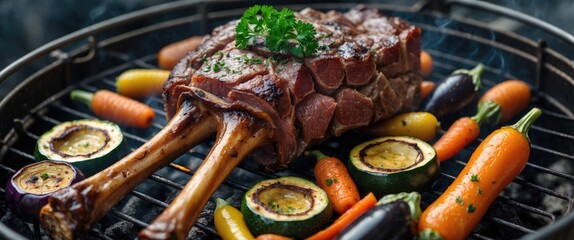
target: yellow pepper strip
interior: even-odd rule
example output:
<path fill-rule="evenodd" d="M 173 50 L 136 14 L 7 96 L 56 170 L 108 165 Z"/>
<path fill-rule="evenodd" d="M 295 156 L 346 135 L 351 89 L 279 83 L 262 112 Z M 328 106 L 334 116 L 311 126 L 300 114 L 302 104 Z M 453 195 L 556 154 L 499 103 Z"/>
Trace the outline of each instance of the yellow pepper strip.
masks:
<path fill-rule="evenodd" d="M 437 131 L 440 127 L 440 124 L 437 119 L 433 114 L 426 112 L 410 112 L 406 113 L 403 113 L 377 123 L 363 129 L 368 134 L 376 137 L 393 136 L 408 136 L 418 138 L 424 141 L 430 141 L 435 138 Z"/>
<path fill-rule="evenodd" d="M 216 201 L 216 209 L 214 215 L 215 227 L 218 233 L 223 240 L 251 240 L 255 239 L 249 230 L 243 219 L 242 213 L 237 209 L 228 204 L 225 200 L 218 198 Z"/>
<path fill-rule="evenodd" d="M 120 94 L 132 98 L 142 98 L 154 95 L 157 95 L 161 93 L 163 88 L 163 84 L 168 77 L 169 77 L 170 71 L 166 70 L 154 69 L 132 69 L 126 71 L 119 75 L 116 79 L 116 91 Z"/>

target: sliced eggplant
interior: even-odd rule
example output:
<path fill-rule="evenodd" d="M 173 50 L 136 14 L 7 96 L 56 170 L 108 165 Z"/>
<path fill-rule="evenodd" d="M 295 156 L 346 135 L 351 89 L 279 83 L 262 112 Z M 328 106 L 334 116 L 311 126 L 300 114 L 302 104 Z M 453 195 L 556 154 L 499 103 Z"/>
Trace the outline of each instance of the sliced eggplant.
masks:
<path fill-rule="evenodd" d="M 372 208 L 360 216 L 349 225 L 342 230 L 335 238 L 337 240 L 343 240 L 366 239 L 372 240 L 395 239 L 413 239 L 416 234 L 417 225 L 417 221 L 421 214 L 420 203 L 421 195 L 415 192 L 408 193 L 392 194 L 386 196 L 378 202 L 376 207 Z"/>
<path fill-rule="evenodd" d="M 50 195 L 57 190 L 64 188 L 85 178 L 82 172 L 73 166 L 66 162 L 46 160 L 28 165 L 24 167 L 14 174 L 12 178 L 7 182 L 6 189 L 6 198 L 7 202 L 14 212 L 24 220 L 29 222 L 33 222 L 37 221 L 40 210 L 47 202 Z"/>
<path fill-rule="evenodd" d="M 439 163 L 437 159 L 435 149 L 430 145 L 424 141 L 417 138 L 402 136 L 395 136 L 378 138 L 358 145 L 352 149 L 348 163 L 348 170 L 361 192 L 365 193 L 372 192 L 379 198 L 385 195 L 407 191 L 417 191 L 431 185 L 438 176 L 439 172 Z"/>
<path fill-rule="evenodd" d="M 119 126 L 113 122 L 91 119 L 85 119 L 60 123 L 42 135 L 37 141 L 35 152 L 35 160 L 40 161 L 49 159 L 68 162 L 79 168 L 85 175 L 90 176 L 106 168 L 122 157 L 122 151 L 123 135 Z"/>

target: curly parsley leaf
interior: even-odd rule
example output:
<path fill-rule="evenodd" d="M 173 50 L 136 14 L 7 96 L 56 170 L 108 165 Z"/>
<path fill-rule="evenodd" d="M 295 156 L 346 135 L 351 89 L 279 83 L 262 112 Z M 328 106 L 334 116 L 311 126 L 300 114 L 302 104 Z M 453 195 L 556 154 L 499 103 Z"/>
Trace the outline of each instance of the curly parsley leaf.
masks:
<path fill-rule="evenodd" d="M 304 57 L 309 56 L 315 53 L 319 44 L 315 38 L 316 32 L 312 24 L 296 20 L 295 15 L 291 10 L 285 8 L 279 11 L 270 6 L 264 5 L 255 5 L 247 10 L 242 17 L 236 27 L 236 46 L 241 49 L 245 49 L 248 45 L 252 45 L 259 40 L 265 40 L 265 46 L 273 52 L 280 52 L 289 53 L 296 57 Z"/>
<path fill-rule="evenodd" d="M 243 16 L 239 22 L 236 27 L 236 45 L 238 48 L 245 49 L 248 44 L 252 44 L 255 39 L 261 31 L 262 22 L 258 15 L 258 14 L 261 9 L 261 5 L 255 5 L 244 12 Z"/>
<path fill-rule="evenodd" d="M 302 52 L 302 56 L 307 56 L 311 55 L 315 53 L 318 47 L 318 42 L 315 38 L 316 32 L 313 26 L 309 23 L 305 23 L 299 20 L 294 25 L 296 40 L 299 44 L 298 51 Z M 307 44 L 300 44 L 305 43 Z M 293 54 L 296 56 L 298 55 Z"/>

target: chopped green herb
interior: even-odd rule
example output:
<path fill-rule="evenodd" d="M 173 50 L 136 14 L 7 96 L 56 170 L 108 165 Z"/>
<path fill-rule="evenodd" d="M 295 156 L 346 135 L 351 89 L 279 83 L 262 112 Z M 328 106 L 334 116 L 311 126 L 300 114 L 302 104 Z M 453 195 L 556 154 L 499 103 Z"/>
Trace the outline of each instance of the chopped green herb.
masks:
<path fill-rule="evenodd" d="M 243 62 L 245 63 L 260 64 L 264 63 L 262 62 L 264 61 L 258 58 L 253 58 L 246 56 L 248 55 L 243 55 Z"/>
<path fill-rule="evenodd" d="M 373 49 L 373 50 L 370 51 L 370 54 L 374 56 L 375 54 L 376 56 L 377 51 Z"/>
<path fill-rule="evenodd" d="M 481 188 L 479 186 L 477 192 L 479 195 L 482 195 L 483 192 Z"/>
<path fill-rule="evenodd" d="M 467 211 L 468 213 L 472 213 L 476 211 L 476 208 L 475 207 L 472 203 L 468 205 Z"/>
<path fill-rule="evenodd" d="M 463 205 L 463 200 L 461 196 L 459 196 L 456 198 L 456 202 L 461 205 Z"/>
<path fill-rule="evenodd" d="M 479 177 L 476 175 L 472 175 L 471 177 L 471 181 L 474 182 L 479 182 Z"/>
<path fill-rule="evenodd" d="M 44 180 L 45 180 L 49 178 L 49 175 L 47 173 L 44 173 L 40 174 L 40 177 Z"/>
<path fill-rule="evenodd" d="M 333 183 L 337 183 L 339 181 L 335 178 L 329 178 L 325 180 L 325 182 L 327 186 L 331 186 Z"/>
<path fill-rule="evenodd" d="M 222 61 L 217 61 L 212 67 L 212 68 L 214 72 L 219 72 L 224 66 L 225 68 L 225 63 Z"/>
<path fill-rule="evenodd" d="M 84 148 L 88 148 L 90 145 L 90 143 L 88 142 L 84 143 L 83 146 Z"/>
<path fill-rule="evenodd" d="M 304 57 L 312 55 L 316 52 L 318 43 L 315 38 L 316 32 L 312 24 L 296 20 L 294 12 L 286 8 L 279 11 L 268 5 L 254 5 L 245 11 L 236 27 L 236 46 L 241 49 L 245 49 L 248 45 L 253 44 L 259 39 L 265 39 L 265 46 L 274 52 L 284 52 L 289 53 L 296 57 Z"/>
<path fill-rule="evenodd" d="M 383 159 L 386 159 L 386 156 L 382 154 L 380 154 L 379 157 Z"/>
<path fill-rule="evenodd" d="M 204 56 L 203 54 L 199 60 L 201 62 L 205 62 L 207 60 L 207 56 L 205 53 Z"/>

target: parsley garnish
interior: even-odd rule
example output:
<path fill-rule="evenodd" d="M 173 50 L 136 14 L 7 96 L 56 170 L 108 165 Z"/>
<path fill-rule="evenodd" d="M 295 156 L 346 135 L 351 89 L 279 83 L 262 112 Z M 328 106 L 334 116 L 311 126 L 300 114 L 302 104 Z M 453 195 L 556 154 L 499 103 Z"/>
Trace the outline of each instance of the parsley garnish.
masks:
<path fill-rule="evenodd" d="M 44 180 L 45 180 L 49 178 L 49 175 L 47 173 L 43 173 L 39 176 Z"/>
<path fill-rule="evenodd" d="M 289 53 L 296 57 L 304 57 L 309 56 L 315 53 L 318 46 L 318 42 L 315 38 L 316 32 L 312 24 L 296 20 L 293 11 L 286 8 L 279 11 L 270 6 L 264 5 L 255 5 L 244 12 L 242 17 L 236 27 L 236 46 L 241 49 L 247 48 L 247 45 L 253 44 L 258 40 L 265 40 L 265 46 L 274 52 L 282 52 Z"/>
<path fill-rule="evenodd" d="M 328 178 L 330 179 L 326 179 L 325 184 L 326 182 L 326 186 L 330 186 L 334 183 L 338 182 L 339 181 L 335 178 Z"/>
<path fill-rule="evenodd" d="M 456 198 L 456 202 L 461 205 L 463 205 L 463 200 L 461 196 L 459 196 Z"/>
<path fill-rule="evenodd" d="M 473 204 L 469 204 L 467 210 L 468 213 L 472 213 L 476 211 L 476 209 L 474 205 Z"/>
<path fill-rule="evenodd" d="M 221 61 L 217 61 L 212 67 L 212 70 L 215 72 L 219 72 L 223 67 L 224 69 L 225 64 L 224 62 L 220 60 Z"/>
<path fill-rule="evenodd" d="M 480 195 L 482 195 L 483 192 L 481 188 L 479 187 L 478 186 L 477 193 Z"/>
<path fill-rule="evenodd" d="M 476 175 L 472 175 L 471 177 L 471 181 L 474 182 L 479 182 L 479 177 Z"/>

